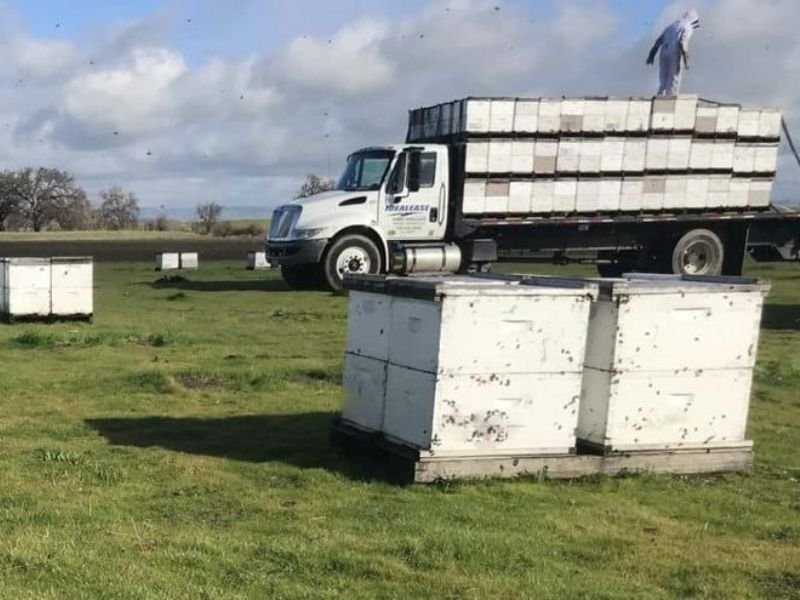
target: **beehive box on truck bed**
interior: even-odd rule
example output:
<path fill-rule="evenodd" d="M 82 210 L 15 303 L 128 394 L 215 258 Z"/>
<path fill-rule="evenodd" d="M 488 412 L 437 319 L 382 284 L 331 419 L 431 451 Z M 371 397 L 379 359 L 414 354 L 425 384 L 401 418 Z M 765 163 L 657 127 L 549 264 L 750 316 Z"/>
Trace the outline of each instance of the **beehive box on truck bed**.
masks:
<path fill-rule="evenodd" d="M 351 291 L 344 379 L 345 395 L 344 420 L 365 429 L 377 431 L 396 442 L 436 456 L 492 456 L 528 454 L 566 454 L 573 449 L 590 299 L 596 291 L 595 284 L 530 280 L 524 285 L 500 279 L 450 278 L 391 278 L 383 280 L 357 279 L 348 282 Z"/>
<path fill-rule="evenodd" d="M 754 109 L 704 102 L 693 96 L 645 98 L 568 98 L 560 99 L 470 98 L 414 110 L 410 114 L 407 141 L 451 143 L 461 148 L 464 175 L 462 211 L 464 215 L 534 215 L 717 210 L 763 210 L 769 206 L 781 128 L 781 113 L 773 109 Z"/>

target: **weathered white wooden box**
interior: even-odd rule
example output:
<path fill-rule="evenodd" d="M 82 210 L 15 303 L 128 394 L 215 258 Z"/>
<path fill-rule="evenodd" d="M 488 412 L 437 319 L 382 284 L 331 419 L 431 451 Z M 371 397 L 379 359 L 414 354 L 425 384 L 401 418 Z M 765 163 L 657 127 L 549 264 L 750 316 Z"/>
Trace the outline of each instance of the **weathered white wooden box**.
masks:
<path fill-rule="evenodd" d="M 474 456 L 569 453 L 575 446 L 575 433 L 590 303 L 597 289 L 593 283 L 531 279 L 524 282 L 471 277 L 387 278 L 380 289 L 349 281 L 351 289 L 344 381 L 345 393 L 344 420 L 365 428 L 382 432 L 388 439 L 436 456 Z"/>
<path fill-rule="evenodd" d="M 60 257 L 56 258 L 0 258 L 0 314 L 8 318 L 85 317 L 91 317 L 93 313 L 93 262 L 91 258 L 81 257 Z"/>
<path fill-rule="evenodd" d="M 600 295 L 591 312 L 577 434 L 580 441 L 607 451 L 655 450 L 728 447 L 746 444 L 745 435 L 753 369 L 756 357 L 762 308 L 768 285 L 749 279 L 637 275 L 625 279 L 600 281 Z"/>
<path fill-rule="evenodd" d="M 180 252 L 180 258 L 179 262 L 181 270 L 195 270 L 199 268 L 199 257 L 198 253 L 194 252 Z"/>
<path fill-rule="evenodd" d="M 168 252 L 170 253 L 160 253 L 156 255 L 156 264 L 155 268 L 157 271 L 176 270 L 180 268 L 180 254 L 178 253 Z"/>
<path fill-rule="evenodd" d="M 51 314 L 57 316 L 89 316 L 93 314 L 93 262 L 91 258 L 81 257 L 53 257 L 51 261 Z"/>
<path fill-rule="evenodd" d="M 262 251 L 252 251 L 247 254 L 246 265 L 247 270 L 262 270 L 271 268 L 271 265 L 266 257 L 266 252 Z"/>
<path fill-rule="evenodd" d="M 51 309 L 51 266 L 50 259 L 44 258 L 2 258 L 0 262 L 0 313 L 8 317 L 45 317 L 50 315 Z"/>

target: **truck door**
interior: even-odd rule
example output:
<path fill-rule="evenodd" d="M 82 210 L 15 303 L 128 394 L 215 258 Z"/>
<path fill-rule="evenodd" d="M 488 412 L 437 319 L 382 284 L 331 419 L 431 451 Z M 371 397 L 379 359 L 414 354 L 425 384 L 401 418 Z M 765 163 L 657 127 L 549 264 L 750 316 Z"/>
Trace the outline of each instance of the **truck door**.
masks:
<path fill-rule="evenodd" d="M 383 204 L 380 208 L 379 221 L 389 240 L 404 241 L 438 241 L 444 238 L 446 226 L 448 171 L 448 157 L 445 147 L 413 147 L 400 153 L 387 180 Z"/>

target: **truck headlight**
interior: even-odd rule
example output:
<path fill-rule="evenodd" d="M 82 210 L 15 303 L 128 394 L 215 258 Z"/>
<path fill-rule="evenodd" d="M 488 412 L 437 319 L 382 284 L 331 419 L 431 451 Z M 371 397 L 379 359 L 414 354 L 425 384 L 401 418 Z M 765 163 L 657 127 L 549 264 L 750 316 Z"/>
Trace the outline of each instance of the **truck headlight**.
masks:
<path fill-rule="evenodd" d="M 303 228 L 301 229 L 296 229 L 293 233 L 293 237 L 299 240 L 310 239 L 314 238 L 324 231 L 324 228 Z"/>

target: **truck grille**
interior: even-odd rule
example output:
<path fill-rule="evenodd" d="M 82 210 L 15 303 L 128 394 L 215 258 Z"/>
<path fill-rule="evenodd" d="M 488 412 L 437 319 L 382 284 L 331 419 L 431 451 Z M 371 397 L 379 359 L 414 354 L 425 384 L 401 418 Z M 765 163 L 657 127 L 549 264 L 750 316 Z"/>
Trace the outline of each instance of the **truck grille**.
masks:
<path fill-rule="evenodd" d="M 301 212 L 301 207 L 297 206 L 284 206 L 276 209 L 273 213 L 268 238 L 269 240 L 285 239 L 289 236 Z"/>

